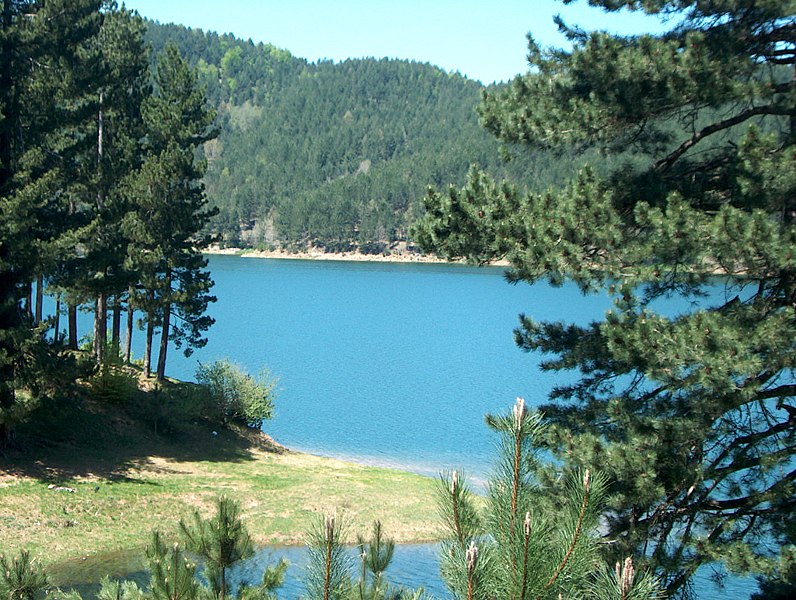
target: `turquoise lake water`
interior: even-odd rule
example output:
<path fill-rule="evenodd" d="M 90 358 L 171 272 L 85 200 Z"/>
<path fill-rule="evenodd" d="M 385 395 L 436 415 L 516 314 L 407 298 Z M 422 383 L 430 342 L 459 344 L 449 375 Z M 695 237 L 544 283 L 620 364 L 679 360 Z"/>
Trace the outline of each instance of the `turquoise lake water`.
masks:
<path fill-rule="evenodd" d="M 454 468 L 466 471 L 475 481 L 483 481 L 489 471 L 494 441 L 482 420 L 485 413 L 508 410 L 520 395 L 532 406 L 543 402 L 554 385 L 566 382 L 565 375 L 539 371 L 539 356 L 521 352 L 514 344 L 513 331 L 522 312 L 538 320 L 560 320 L 583 324 L 602 317 L 611 305 L 606 295 L 583 296 L 573 284 L 554 289 L 546 284 L 509 286 L 499 268 L 477 268 L 455 265 L 370 263 L 254 259 L 231 256 L 211 256 L 210 265 L 218 301 L 209 310 L 217 322 L 208 332 L 209 344 L 189 358 L 171 349 L 167 375 L 192 380 L 198 363 L 228 358 L 254 373 L 266 367 L 279 379 L 275 418 L 265 424 L 264 430 L 292 449 L 404 469 L 430 475 Z M 408 586 L 424 585 L 441 598 L 447 597 L 438 576 L 433 545 L 401 546 L 390 579 Z M 256 581 L 268 556 L 287 552 L 294 563 L 284 592 L 287 599 L 297 596 L 303 555 L 299 549 L 266 549 L 244 569 Z M 744 598 L 755 588 L 753 582 L 731 579 L 723 592 L 713 589 L 705 569 L 697 586 L 700 598 Z M 143 332 L 135 332 L 134 355 L 142 356 Z M 688 305 L 669 303 L 665 312 L 684 310 Z M 82 327 L 88 328 L 90 317 L 84 315 Z"/>

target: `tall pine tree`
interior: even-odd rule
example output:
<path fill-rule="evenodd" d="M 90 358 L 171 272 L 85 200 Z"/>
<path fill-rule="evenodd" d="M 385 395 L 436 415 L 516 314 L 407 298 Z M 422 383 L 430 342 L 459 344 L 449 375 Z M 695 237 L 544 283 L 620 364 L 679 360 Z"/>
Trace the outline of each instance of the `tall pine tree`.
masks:
<path fill-rule="evenodd" d="M 415 231 L 421 245 L 444 256 L 483 261 L 507 257 L 511 281 L 574 281 L 586 292 L 607 287 L 615 305 L 602 321 L 583 326 L 523 318 L 515 336 L 522 349 L 548 354 L 542 369 L 578 371 L 579 381 L 556 389 L 544 411 L 551 425 L 546 445 L 570 469 L 598 466 L 610 476 L 607 551 L 617 556 L 641 552 L 663 577 L 670 593 L 682 593 L 698 567 L 718 560 L 733 569 L 771 574 L 793 568 L 793 547 L 779 536 L 796 505 L 796 378 L 796 78 L 796 3 L 791 0 L 666 1 L 662 0 L 594 0 L 589 3 L 611 11 L 627 8 L 672 18 L 673 30 L 661 35 L 618 36 L 562 27 L 573 49 L 545 51 L 530 40 L 530 72 L 484 98 L 480 111 L 483 124 L 504 143 L 563 152 L 598 148 L 606 162 L 573 172 L 571 184 L 539 194 L 524 192 L 474 169 L 465 188 L 427 194 L 425 219 Z M 694 307 L 676 316 L 660 314 L 652 301 L 675 296 Z"/>
<path fill-rule="evenodd" d="M 138 295 L 138 301 L 147 314 L 147 346 L 145 365 L 149 365 L 154 326 L 161 327 L 161 336 L 157 367 L 157 379 L 164 379 L 169 340 L 186 345 L 186 354 L 207 342 L 201 335 L 214 321 L 205 314 L 209 302 L 216 300 L 209 293 L 212 283 L 200 250 L 209 242 L 199 234 L 215 211 L 208 210 L 202 180 L 207 163 L 199 157 L 203 144 L 217 135 L 214 110 L 208 109 L 204 94 L 197 84 L 196 75 L 182 58 L 175 45 L 169 45 L 159 58 L 156 69 L 154 94 L 144 103 L 143 112 L 147 130 L 149 152 L 138 177 L 131 181 L 131 192 L 138 207 L 127 219 L 126 228 L 132 239 L 130 265 L 143 276 L 143 288 Z"/>
<path fill-rule="evenodd" d="M 31 328 L 31 302 L 23 311 L 23 298 L 29 298 L 32 281 L 45 275 L 47 248 L 68 229 L 68 222 L 63 219 L 64 205 L 60 183 L 72 156 L 79 151 L 82 140 L 71 132 L 84 119 L 87 103 L 83 92 L 82 75 L 91 58 L 87 50 L 99 27 L 99 0 L 55 0 L 45 3 L 16 0 L 0 2 L 0 215 L 0 382 L 0 444 L 7 442 L 11 426 L 22 408 L 16 388 L 23 386 L 32 391 L 36 382 L 29 376 L 43 347 L 40 339 Z"/>

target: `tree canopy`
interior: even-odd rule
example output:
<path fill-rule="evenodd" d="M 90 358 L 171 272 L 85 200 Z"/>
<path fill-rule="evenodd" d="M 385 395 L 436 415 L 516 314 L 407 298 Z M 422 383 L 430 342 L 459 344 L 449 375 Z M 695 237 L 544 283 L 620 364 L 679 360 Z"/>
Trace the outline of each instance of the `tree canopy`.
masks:
<path fill-rule="evenodd" d="M 164 379 L 167 341 L 186 345 L 188 351 L 204 343 L 203 333 L 213 322 L 205 313 L 212 284 L 198 248 L 207 244 L 198 233 L 210 216 L 201 182 L 205 164 L 196 152 L 216 134 L 215 113 L 208 106 L 196 76 L 174 48 L 165 52 L 151 88 L 143 19 L 110 0 L 95 0 L 35 2 L 16 0 L 0 3 L 0 287 L 0 447 L 11 441 L 13 425 L 24 417 L 34 403 L 75 379 L 59 328 L 61 299 L 69 306 L 69 349 L 77 350 L 77 304 L 94 304 L 94 361 L 105 364 L 109 299 L 114 313 L 111 346 L 118 357 L 121 308 L 125 304 L 128 311 L 128 348 L 136 309 L 144 309 L 150 335 L 159 326 L 163 333 L 158 365 L 158 378 Z M 55 321 L 42 320 L 42 297 L 45 287 L 58 298 Z"/>
<path fill-rule="evenodd" d="M 796 3 L 787 0 L 591 1 L 606 10 L 636 9 L 668 18 L 672 29 L 661 35 L 618 36 L 560 26 L 569 38 L 571 50 L 543 49 L 529 40 L 529 71 L 504 89 L 486 95 L 479 110 L 483 125 L 504 143 L 533 151 L 600 152 L 599 170 L 583 160 L 572 168 L 569 183 L 534 193 L 473 168 L 464 187 L 429 191 L 425 200 L 427 215 L 414 231 L 421 246 L 450 258 L 465 257 L 478 263 L 506 257 L 510 281 L 576 281 L 584 292 L 607 288 L 615 304 L 604 320 L 584 326 L 522 318 L 515 337 L 521 349 L 547 354 L 542 369 L 576 372 L 576 382 L 557 388 L 543 410 L 552 427 L 545 443 L 570 469 L 599 466 L 610 476 L 607 551 L 617 556 L 633 553 L 656 567 L 671 593 L 683 593 L 698 567 L 718 560 L 736 571 L 781 575 L 792 569 L 796 408 L 794 370 L 796 358 L 796 79 Z M 671 315 L 660 301 L 675 297 L 692 308 Z"/>
<path fill-rule="evenodd" d="M 378 252 L 391 242 L 407 241 L 409 225 L 422 213 L 421 203 L 427 183 L 463 182 L 473 161 L 536 186 L 555 182 L 562 171 L 550 156 L 516 156 L 512 162 L 501 162 L 499 143 L 479 126 L 475 110 L 485 86 L 428 64 L 384 59 L 308 62 L 272 46 L 180 26 L 149 23 L 148 38 L 156 51 L 173 41 L 194 68 L 219 114 L 220 138 L 207 146 L 208 171 L 205 179 L 209 202 L 220 210 L 207 229 L 223 236 L 223 244 L 239 246 L 316 244 L 331 249 L 359 248 Z"/>

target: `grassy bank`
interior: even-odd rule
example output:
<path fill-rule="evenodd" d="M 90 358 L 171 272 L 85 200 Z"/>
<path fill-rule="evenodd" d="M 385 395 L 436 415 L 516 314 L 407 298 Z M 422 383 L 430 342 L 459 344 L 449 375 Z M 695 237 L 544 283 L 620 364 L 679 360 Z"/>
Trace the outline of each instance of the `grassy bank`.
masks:
<path fill-rule="evenodd" d="M 73 439 L 44 439 L 41 431 L 22 440 L 21 450 L 7 453 L 0 464 L 0 543 L 5 555 L 27 548 L 57 574 L 60 566 L 117 556 L 125 563 L 131 554 L 139 555 L 154 528 L 176 537 L 178 520 L 197 510 L 209 516 L 214 498 L 223 493 L 241 502 L 245 524 L 258 544 L 300 544 L 312 518 L 335 510 L 347 514 L 352 536 L 369 531 L 372 520 L 381 519 L 387 533 L 401 543 L 434 540 L 438 534 L 431 479 L 412 474 L 287 451 L 257 432 L 244 429 L 215 429 L 208 423 L 194 422 L 168 432 L 154 433 L 143 424 L 98 405 L 75 422 Z"/>

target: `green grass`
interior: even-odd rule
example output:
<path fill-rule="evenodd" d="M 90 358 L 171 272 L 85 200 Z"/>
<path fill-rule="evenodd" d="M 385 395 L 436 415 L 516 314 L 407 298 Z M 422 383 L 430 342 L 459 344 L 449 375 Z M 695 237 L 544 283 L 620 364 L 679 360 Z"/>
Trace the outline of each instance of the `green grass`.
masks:
<path fill-rule="evenodd" d="M 124 572 L 140 568 L 143 548 L 155 528 L 176 539 L 178 521 L 198 509 L 205 517 L 212 512 L 214 499 L 222 493 L 241 502 L 244 521 L 257 544 L 301 544 L 313 518 L 331 512 L 344 513 L 350 522 L 351 537 L 369 532 L 373 520 L 381 519 L 386 533 L 398 542 L 432 541 L 439 538 L 432 479 L 404 472 L 347 463 L 342 461 L 285 451 L 259 434 L 244 429 L 219 431 L 214 437 L 211 424 L 198 422 L 172 427 L 167 435 L 155 432 L 117 407 L 90 403 L 74 414 L 59 413 L 57 429 L 49 428 L 50 439 L 35 427 L 19 432 L 24 451 L 7 454 L 0 464 L 0 543 L 4 554 L 12 554 L 25 547 L 45 564 L 56 582 L 64 584 L 81 577 L 82 568 L 96 581 L 98 574 Z M 75 492 L 54 490 L 50 485 L 71 488 Z"/>
<path fill-rule="evenodd" d="M 291 453 L 277 455 L 256 449 L 248 461 L 237 463 L 198 461 L 179 461 L 153 456 L 130 468 L 124 477 L 110 479 L 103 477 L 78 477 L 61 480 L 59 485 L 76 490 L 72 492 L 49 489 L 47 482 L 16 476 L 0 476 L 0 539 L 7 554 L 26 547 L 48 565 L 112 556 L 139 549 L 146 544 L 152 530 L 159 529 L 168 535 L 176 535 L 177 522 L 195 510 L 209 516 L 215 496 L 225 494 L 242 502 L 244 521 L 258 544 L 300 544 L 311 521 L 317 515 L 335 511 L 345 513 L 352 523 L 351 533 L 367 533 L 373 520 L 381 519 L 387 532 L 400 543 L 437 539 L 438 533 L 432 498 L 433 481 L 420 476 L 384 469 L 354 465 L 331 459 Z"/>

